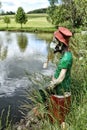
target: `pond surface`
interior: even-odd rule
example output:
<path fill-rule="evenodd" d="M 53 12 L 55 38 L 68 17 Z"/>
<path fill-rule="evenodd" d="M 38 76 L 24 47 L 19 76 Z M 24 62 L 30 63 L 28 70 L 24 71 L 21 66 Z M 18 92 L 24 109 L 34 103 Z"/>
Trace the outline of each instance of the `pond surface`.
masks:
<path fill-rule="evenodd" d="M 20 103 L 18 103 L 24 99 L 24 98 L 22 95 L 25 89 L 29 88 L 30 83 L 26 74 L 27 71 L 30 74 L 39 72 L 43 74 L 50 75 L 50 77 L 53 73 L 53 68 L 51 60 L 50 63 L 47 69 L 43 69 L 43 64 L 47 59 L 50 53 L 50 56 L 52 52 L 50 52 L 50 46 L 49 46 L 52 39 L 52 34 L 41 34 L 29 33 L 11 32 L 5 32 L 1 31 L 0 34 L 0 112 L 1 112 L 3 108 L 7 110 L 9 105 L 11 106 L 11 110 L 13 119 L 17 121 L 20 119 L 20 113 L 18 112 L 18 108 L 20 105 Z"/>

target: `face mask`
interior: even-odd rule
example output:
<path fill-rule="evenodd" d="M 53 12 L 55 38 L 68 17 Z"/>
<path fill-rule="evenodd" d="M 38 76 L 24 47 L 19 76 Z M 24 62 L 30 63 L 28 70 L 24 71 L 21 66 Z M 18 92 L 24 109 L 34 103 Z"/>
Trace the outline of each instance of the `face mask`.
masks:
<path fill-rule="evenodd" d="M 54 50 L 54 54 L 55 53 L 59 52 L 62 53 L 63 45 L 63 43 L 62 43 L 54 37 L 53 40 L 50 45 L 50 48 Z"/>
<path fill-rule="evenodd" d="M 59 52 L 62 53 L 63 44 L 62 43 L 58 43 L 60 44 L 57 44 L 54 50 L 54 54 L 55 53 Z"/>
<path fill-rule="evenodd" d="M 55 42 L 51 42 L 50 44 L 50 48 L 54 50 L 56 46 L 57 45 L 53 43 Z"/>
<path fill-rule="evenodd" d="M 59 44 L 58 40 L 54 37 L 52 42 L 50 44 L 50 48 L 54 50 L 56 49 L 54 48 L 58 45 L 56 44 Z"/>

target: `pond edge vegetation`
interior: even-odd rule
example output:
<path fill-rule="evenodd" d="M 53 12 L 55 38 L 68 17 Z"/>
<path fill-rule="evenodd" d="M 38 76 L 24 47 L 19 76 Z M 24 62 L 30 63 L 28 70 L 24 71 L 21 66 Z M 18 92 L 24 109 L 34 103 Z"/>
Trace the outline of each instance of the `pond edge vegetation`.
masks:
<path fill-rule="evenodd" d="M 85 6 L 87 1 L 86 0 L 82 1 L 83 0 L 77 0 L 75 1 L 71 0 L 71 3 L 67 4 L 67 2 L 63 3 L 60 7 L 55 6 L 55 2 L 51 3 L 47 13 L 45 16 L 40 14 L 37 16 L 31 15 L 30 20 L 31 18 L 31 22 L 35 20 L 39 17 L 40 18 L 44 17 L 45 19 L 43 20 L 46 20 L 47 15 L 48 17 L 48 25 L 51 21 L 52 26 L 51 24 L 50 27 L 40 26 L 38 27 L 36 23 L 36 26 L 26 26 L 27 24 L 26 16 L 24 21 L 26 24 L 24 27 L 24 23 L 20 28 L 19 24 L 18 26 L 11 26 L 11 24 L 9 20 L 8 20 L 4 23 L 8 23 L 10 25 L 5 27 L 1 26 L 4 24 L 1 24 L 0 30 L 3 31 L 13 31 L 18 32 L 16 31 L 27 32 L 49 32 L 53 33 L 58 27 L 59 26 L 63 26 L 69 28 L 75 34 L 71 40 L 71 45 L 74 56 L 74 60 L 72 72 L 72 101 L 71 110 L 69 114 L 66 118 L 66 122 L 69 124 L 68 129 L 69 130 L 87 130 L 87 87 L 87 34 L 82 35 L 81 31 L 86 31 L 87 29 L 87 15 L 83 15 L 85 8 L 85 14 L 87 14 L 87 6 Z M 49 121 L 49 120 L 38 119 L 36 122 L 36 125 L 39 120 L 39 125 L 37 129 L 35 125 L 33 129 L 33 130 L 37 130 L 38 128 L 41 130 L 59 130 L 61 129 L 58 124 L 59 123 L 56 123 L 52 125 Z M 9 130 L 16 129 L 9 125 L 8 119 L 8 117 L 7 120 L 7 125 L 5 129 L 5 130 Z M 26 128 L 25 125 L 23 130 L 29 130 L 30 126 L 32 123 L 34 126 L 35 121 L 31 120 L 31 124 L 30 124 L 29 123 L 29 128 Z M 40 112 L 46 112 L 42 103 L 40 107 Z M 62 16 L 61 17 L 60 21 L 56 20 L 56 16 L 58 15 Z M 24 126 L 24 122 L 20 122 L 18 125 L 22 127 L 23 124 Z M 13 20 L 15 19 L 13 15 L 11 19 Z M 37 23 L 41 23 L 41 21 L 37 21 Z M 25 14 L 23 10 L 21 11 L 24 13 L 24 17 L 25 15 Z M 73 10 L 77 12 L 74 14 Z M 9 115 L 10 114 L 7 114 L 7 118 Z M 62 12 L 60 11 L 62 7 Z M 67 14 L 67 17 L 65 17 L 66 15 L 64 14 Z M 2 21 L 2 16 L 0 16 L 1 18 Z M 72 23 L 71 25 L 71 21 L 73 21 Z M 52 2 L 51 0 L 48 1 Z M 36 104 L 36 100 L 34 99 L 35 101 Z M 30 107 L 29 105 L 27 108 Z M 80 14 L 80 15 L 77 14 L 81 13 Z M 11 17 L 11 16 L 12 15 L 8 16 Z M 21 23 L 20 20 L 19 23 Z M 29 99 L 31 98 L 29 97 L 28 97 Z M 69 13 L 66 12 L 68 11 Z M 66 22 L 61 22 L 64 21 Z M 70 9 L 70 13 L 69 11 Z M 72 16 L 71 14 L 72 12 Z M 34 94 L 33 97 L 34 98 Z M 1 121 L 1 117 L 0 119 Z M 1 126 L 1 122 L 0 124 Z"/>

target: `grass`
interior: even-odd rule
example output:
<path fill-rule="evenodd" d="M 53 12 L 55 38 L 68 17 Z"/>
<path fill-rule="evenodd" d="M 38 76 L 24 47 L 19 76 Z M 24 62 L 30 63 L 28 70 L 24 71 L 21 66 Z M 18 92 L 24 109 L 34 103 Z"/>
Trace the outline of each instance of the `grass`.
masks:
<path fill-rule="evenodd" d="M 56 29 L 55 28 L 51 23 L 47 21 L 46 16 L 47 18 L 47 14 L 29 14 L 27 15 L 28 19 L 28 20 L 26 24 L 23 24 L 23 28 L 21 30 L 20 25 L 21 24 L 16 23 L 15 20 L 15 15 L 11 15 L 13 16 L 9 15 L 9 16 L 11 20 L 11 23 L 9 24 L 8 25 L 8 30 L 15 30 L 15 31 L 19 30 L 24 31 L 22 30 L 27 31 L 39 31 L 48 32 L 52 32 Z M 0 30 L 7 30 L 6 26 L 7 28 L 7 25 L 4 23 L 3 18 L 4 16 L 0 16 Z"/>
<path fill-rule="evenodd" d="M 30 18 L 34 18 L 37 17 L 35 18 L 40 17 L 47 17 L 47 14 L 45 13 L 39 13 L 37 14 L 28 14 L 27 16 Z"/>
<path fill-rule="evenodd" d="M 3 109 L 0 116 L 0 130 L 12 130 L 12 128 L 11 121 L 9 121 L 10 115 L 10 105 L 8 108 L 7 116 L 5 118 L 4 115 L 5 110 Z"/>

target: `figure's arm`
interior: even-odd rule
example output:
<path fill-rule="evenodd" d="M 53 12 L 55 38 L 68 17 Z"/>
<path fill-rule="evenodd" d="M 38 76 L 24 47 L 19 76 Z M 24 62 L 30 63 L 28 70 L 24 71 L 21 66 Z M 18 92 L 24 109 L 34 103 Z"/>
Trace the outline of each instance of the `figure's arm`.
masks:
<path fill-rule="evenodd" d="M 67 69 L 62 69 L 58 78 L 57 79 L 53 78 L 51 82 L 51 86 L 50 87 L 54 88 L 56 84 L 60 84 L 64 79 L 66 74 Z"/>

